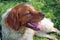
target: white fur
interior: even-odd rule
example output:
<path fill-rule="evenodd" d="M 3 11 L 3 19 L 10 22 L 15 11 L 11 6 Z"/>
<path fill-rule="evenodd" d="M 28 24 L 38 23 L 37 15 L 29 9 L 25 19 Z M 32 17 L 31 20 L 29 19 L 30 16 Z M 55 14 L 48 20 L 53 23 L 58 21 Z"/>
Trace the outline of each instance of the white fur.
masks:
<path fill-rule="evenodd" d="M 58 29 L 54 28 L 54 23 L 50 20 L 52 19 L 45 18 L 40 22 L 38 23 L 41 24 L 43 28 L 43 30 L 42 31 L 38 31 L 36 35 L 40 37 L 44 37 L 54 40 L 58 40 L 56 38 L 52 36 L 47 34 L 49 32 L 58 32 L 56 33 L 60 35 L 60 31 Z"/>
<path fill-rule="evenodd" d="M 38 31 L 33 30 L 29 28 L 27 28 L 23 36 L 21 36 L 23 32 L 21 31 L 23 30 L 15 31 L 11 29 L 7 28 L 4 22 L 5 18 L 7 17 L 9 12 L 10 12 L 12 8 L 8 9 L 2 16 L 2 40 L 33 40 L 33 36 L 36 35 L 40 37 L 46 37 L 53 40 L 58 40 L 56 38 L 47 34 L 49 32 L 53 32 L 51 31 L 56 32 L 59 34 L 60 34 L 60 31 L 55 28 L 54 27 L 54 23 L 49 19 L 45 18 L 40 22 L 38 23 L 41 24 L 42 24 L 43 30 L 41 32 L 40 30 Z"/>
<path fill-rule="evenodd" d="M 40 25 L 41 23 L 43 27 L 43 31 L 48 32 L 52 31 L 53 27 L 54 29 L 54 24 L 50 19 L 46 18 L 45 18 L 41 21 Z"/>

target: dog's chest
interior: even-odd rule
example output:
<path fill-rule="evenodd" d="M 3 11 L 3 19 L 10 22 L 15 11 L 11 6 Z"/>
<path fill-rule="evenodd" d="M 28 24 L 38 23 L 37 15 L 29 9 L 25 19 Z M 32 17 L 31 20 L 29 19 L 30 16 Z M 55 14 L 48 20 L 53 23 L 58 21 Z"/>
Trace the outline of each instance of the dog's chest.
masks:
<path fill-rule="evenodd" d="M 22 36 L 21 32 L 16 32 L 12 30 L 7 29 L 9 28 L 3 27 L 2 26 L 3 31 L 2 29 L 2 37 L 3 35 L 2 39 L 5 40 L 5 39 L 8 40 L 16 40 L 21 39 L 21 34 Z"/>

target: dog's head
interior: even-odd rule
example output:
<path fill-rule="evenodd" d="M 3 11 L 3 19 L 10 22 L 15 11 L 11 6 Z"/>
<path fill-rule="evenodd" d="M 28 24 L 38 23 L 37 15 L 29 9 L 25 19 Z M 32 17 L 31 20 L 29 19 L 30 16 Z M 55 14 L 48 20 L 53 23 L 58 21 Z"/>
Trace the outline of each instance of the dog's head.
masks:
<path fill-rule="evenodd" d="M 9 13 L 5 21 L 6 24 L 11 28 L 15 30 L 19 30 L 22 26 L 24 26 L 28 23 L 33 23 L 31 22 L 37 23 L 43 19 L 44 18 L 44 14 L 40 12 L 36 11 L 36 10 L 33 6 L 26 4 L 22 4 L 20 5 L 19 5 L 13 8 Z"/>

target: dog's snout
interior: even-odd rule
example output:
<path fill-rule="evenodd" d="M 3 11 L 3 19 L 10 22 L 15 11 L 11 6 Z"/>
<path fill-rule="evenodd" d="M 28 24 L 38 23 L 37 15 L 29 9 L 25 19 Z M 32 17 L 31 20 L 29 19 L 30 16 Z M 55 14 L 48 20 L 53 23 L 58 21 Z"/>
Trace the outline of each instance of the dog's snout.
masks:
<path fill-rule="evenodd" d="M 45 16 L 42 12 L 40 15 L 40 16 L 44 17 Z"/>

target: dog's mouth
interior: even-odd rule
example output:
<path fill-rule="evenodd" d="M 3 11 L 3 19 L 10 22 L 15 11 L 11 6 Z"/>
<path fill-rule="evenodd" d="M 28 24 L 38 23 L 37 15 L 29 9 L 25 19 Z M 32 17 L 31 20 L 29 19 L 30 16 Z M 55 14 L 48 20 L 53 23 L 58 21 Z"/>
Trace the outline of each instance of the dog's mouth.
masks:
<path fill-rule="evenodd" d="M 26 26 L 27 27 L 37 31 L 40 30 L 42 30 L 42 25 L 36 22 L 28 22 Z"/>

